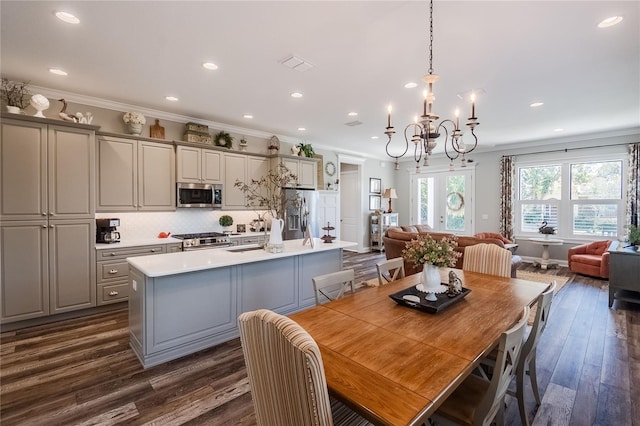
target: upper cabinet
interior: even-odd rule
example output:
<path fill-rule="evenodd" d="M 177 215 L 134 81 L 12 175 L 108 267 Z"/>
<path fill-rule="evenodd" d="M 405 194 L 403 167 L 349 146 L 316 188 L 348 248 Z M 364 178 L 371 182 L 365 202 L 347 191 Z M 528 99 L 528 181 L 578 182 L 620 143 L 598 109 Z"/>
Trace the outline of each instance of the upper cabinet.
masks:
<path fill-rule="evenodd" d="M 2 123 L 2 135 L 0 149 L 1 159 L 0 210 L 2 220 L 33 220 L 47 218 L 54 219 L 71 219 L 92 217 L 95 212 L 94 205 L 94 189 L 95 181 L 93 168 L 95 152 L 95 131 L 84 128 L 79 128 L 34 122 L 5 119 Z"/>
<path fill-rule="evenodd" d="M 176 209 L 175 198 L 175 153 L 173 145 L 132 139 L 108 136 L 100 136 L 98 140 L 98 197 L 97 210 L 102 212 L 115 211 L 170 211 Z"/>
<path fill-rule="evenodd" d="M 177 182 L 192 183 L 205 183 L 214 184 L 221 183 L 223 178 L 222 169 L 222 152 L 218 151 L 188 146 L 179 145 L 176 150 L 177 166 Z"/>
<path fill-rule="evenodd" d="M 267 158 L 234 153 L 224 153 L 223 157 L 224 181 L 223 209 L 247 209 L 247 201 L 244 192 L 234 186 L 237 181 L 248 183 L 253 179 L 257 180 L 261 178 L 268 172 L 269 166 L 269 161 Z"/>
<path fill-rule="evenodd" d="M 317 183 L 317 160 L 311 159 L 281 156 L 272 159 L 271 167 L 276 167 L 281 162 L 294 174 L 298 177 L 298 182 L 289 182 L 289 185 L 293 187 L 298 187 L 301 189 L 316 189 Z"/>

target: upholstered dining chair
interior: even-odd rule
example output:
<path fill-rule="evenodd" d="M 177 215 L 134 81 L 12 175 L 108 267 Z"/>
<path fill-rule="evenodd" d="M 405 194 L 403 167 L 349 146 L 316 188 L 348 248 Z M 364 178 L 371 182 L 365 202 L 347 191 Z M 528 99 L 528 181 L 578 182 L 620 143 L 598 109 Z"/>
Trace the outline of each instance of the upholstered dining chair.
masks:
<path fill-rule="evenodd" d="M 404 263 L 404 259 L 401 257 L 396 257 L 398 258 L 391 259 L 377 263 L 376 267 L 378 275 L 378 281 L 379 285 L 383 285 L 396 280 L 397 279 L 405 277 Z"/>
<path fill-rule="evenodd" d="M 256 424 L 265 426 L 282 425 L 308 425 L 329 426 L 334 424 L 365 425 L 370 424 L 337 400 L 330 401 L 320 350 L 314 340 L 301 326 L 291 319 L 266 309 L 242 313 L 238 319 L 239 332 L 256 416 Z"/>
<path fill-rule="evenodd" d="M 511 277 L 511 261 L 512 253 L 508 250 L 494 244 L 489 244 L 482 243 L 468 246 L 465 250 L 462 269 L 469 271 L 504 277 Z"/>
<path fill-rule="evenodd" d="M 504 424 L 504 399 L 508 386 L 514 375 L 522 348 L 524 331 L 529 315 L 529 308 L 525 307 L 521 318 L 517 324 L 502 334 L 499 340 L 497 351 L 496 366 L 491 381 L 471 373 L 438 408 L 432 419 L 436 421 L 445 419 L 444 423 L 451 422 L 462 425 L 489 425 L 495 420 L 497 425 Z"/>
<path fill-rule="evenodd" d="M 321 301 L 325 302 L 341 298 L 344 294 L 348 286 L 353 293 L 354 289 L 355 271 L 352 269 L 345 270 L 314 277 L 312 279 L 316 301 L 316 305 L 320 305 Z"/>

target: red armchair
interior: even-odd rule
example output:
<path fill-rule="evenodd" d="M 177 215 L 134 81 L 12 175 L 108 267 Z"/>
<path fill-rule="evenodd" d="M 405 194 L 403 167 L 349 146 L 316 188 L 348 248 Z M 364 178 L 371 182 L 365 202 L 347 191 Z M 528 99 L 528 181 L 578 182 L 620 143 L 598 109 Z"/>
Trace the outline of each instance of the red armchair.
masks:
<path fill-rule="evenodd" d="M 568 249 L 568 263 L 569 269 L 573 272 L 596 277 L 607 279 L 609 278 L 609 254 L 607 250 L 612 241 L 606 240 L 581 245 Z"/>

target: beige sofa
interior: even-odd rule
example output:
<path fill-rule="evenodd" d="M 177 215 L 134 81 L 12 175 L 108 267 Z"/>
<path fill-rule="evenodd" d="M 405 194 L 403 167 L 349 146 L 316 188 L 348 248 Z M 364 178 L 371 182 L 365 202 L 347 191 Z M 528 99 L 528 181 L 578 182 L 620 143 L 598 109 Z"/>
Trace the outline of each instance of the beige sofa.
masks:
<path fill-rule="evenodd" d="M 491 238 L 480 238 L 468 236 L 457 236 L 453 234 L 433 232 L 429 226 L 425 225 L 410 225 L 412 226 L 391 227 L 386 231 L 383 238 L 385 251 L 387 259 L 402 257 L 402 252 L 405 247 L 406 242 L 411 240 L 422 234 L 429 234 L 435 239 L 440 239 L 444 237 L 456 238 L 458 245 L 457 250 L 463 254 L 457 261 L 455 268 L 462 269 L 465 248 L 468 246 L 483 243 L 494 244 L 504 248 L 503 240 Z M 405 261 L 404 263 L 406 276 L 412 274 L 419 272 L 422 268 L 415 265 L 411 262 Z M 516 271 L 518 266 L 522 261 L 521 257 L 513 254 L 512 261 L 511 277 L 516 277 Z"/>

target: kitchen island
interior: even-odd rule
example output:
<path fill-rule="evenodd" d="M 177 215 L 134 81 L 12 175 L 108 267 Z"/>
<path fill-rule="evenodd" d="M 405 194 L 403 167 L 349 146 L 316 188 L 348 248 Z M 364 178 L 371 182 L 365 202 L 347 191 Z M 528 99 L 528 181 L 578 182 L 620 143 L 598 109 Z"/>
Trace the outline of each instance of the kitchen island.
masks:
<path fill-rule="evenodd" d="M 341 270 L 343 248 L 355 247 L 356 243 L 340 241 L 325 245 L 320 239 L 315 239 L 314 248 L 302 245 L 302 240 L 284 241 L 284 251 L 280 253 L 268 253 L 256 246 L 246 246 L 161 254 L 150 256 L 126 258 L 129 264 L 129 311 L 130 345 L 145 368 L 172 360 L 238 337 L 236 321 L 239 313 L 264 308 L 286 315 L 315 305 L 312 277 Z"/>

